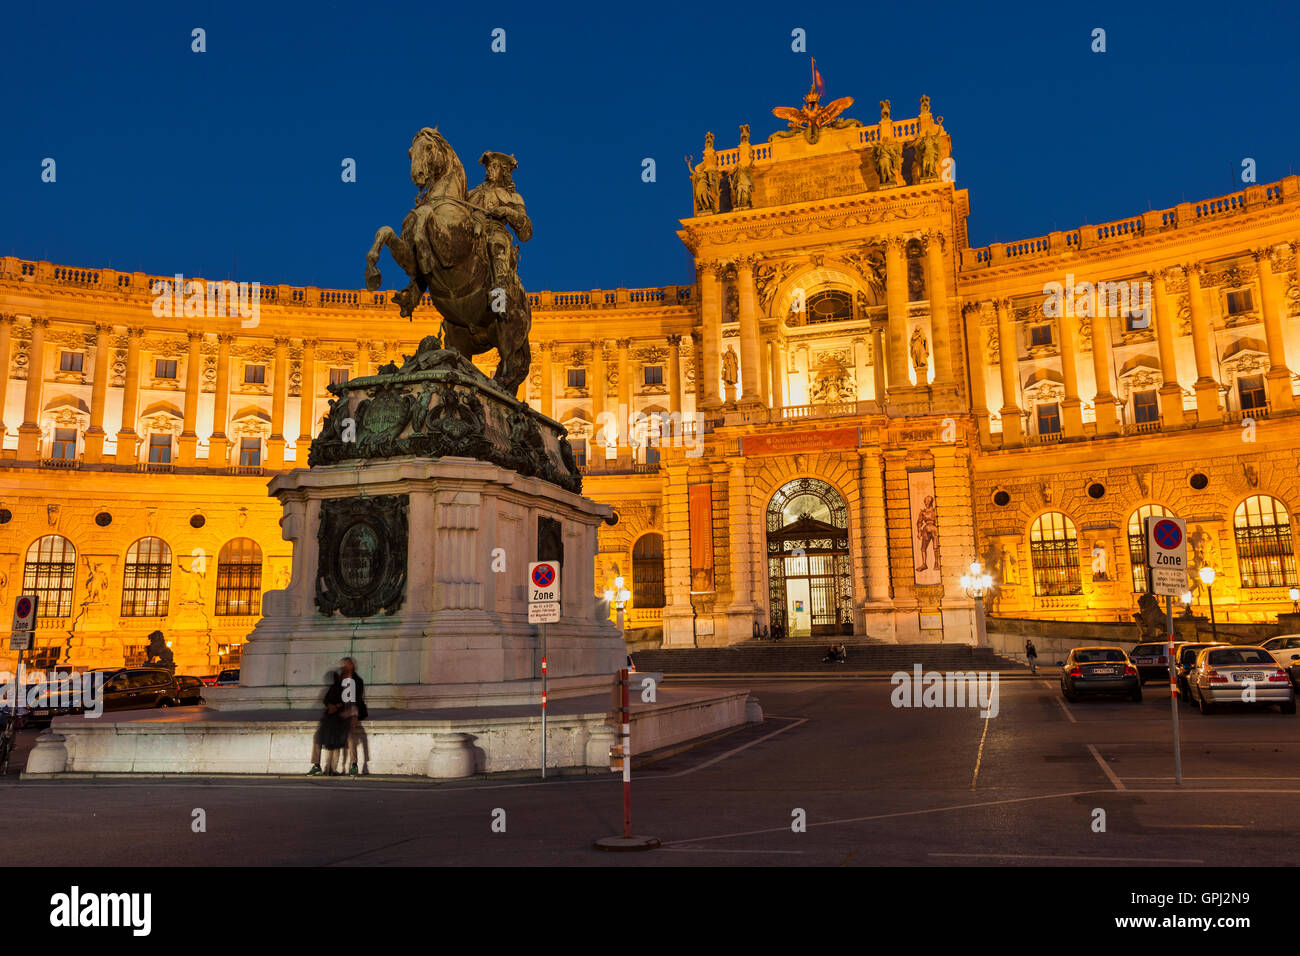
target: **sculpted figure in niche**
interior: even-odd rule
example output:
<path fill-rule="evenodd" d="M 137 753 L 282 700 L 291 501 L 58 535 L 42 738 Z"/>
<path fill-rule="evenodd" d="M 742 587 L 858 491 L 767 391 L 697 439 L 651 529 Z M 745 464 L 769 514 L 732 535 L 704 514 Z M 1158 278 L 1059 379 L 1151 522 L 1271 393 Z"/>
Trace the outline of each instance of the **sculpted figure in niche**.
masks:
<path fill-rule="evenodd" d="M 738 358 L 732 346 L 728 345 L 726 352 L 722 355 L 722 378 L 724 383 L 728 386 L 735 386 L 738 381 Z"/>
<path fill-rule="evenodd" d="M 898 168 L 900 163 L 902 150 L 900 145 L 896 140 L 883 140 L 875 145 L 873 152 L 874 164 L 880 186 L 897 185 Z"/>
<path fill-rule="evenodd" d="M 1095 540 L 1091 550 L 1093 580 L 1108 581 L 1108 557 L 1105 545 L 1099 540 Z"/>
<path fill-rule="evenodd" d="M 918 383 L 924 383 L 928 372 L 929 351 L 927 338 L 918 326 L 913 330 L 909 345 L 912 361 L 918 375 Z"/>
<path fill-rule="evenodd" d="M 731 175 L 732 205 L 734 209 L 739 210 L 752 208 L 753 177 L 752 166 L 747 165 L 738 167 Z"/>
<path fill-rule="evenodd" d="M 938 135 L 933 133 L 917 138 L 914 146 L 916 170 L 916 178 L 921 180 L 937 179 L 939 157 L 941 152 Z"/>
<path fill-rule="evenodd" d="M 707 156 L 697 165 L 693 165 L 693 155 L 685 158 L 692 179 L 694 211 L 696 215 L 717 213 L 719 206 L 719 193 L 720 175 Z"/>

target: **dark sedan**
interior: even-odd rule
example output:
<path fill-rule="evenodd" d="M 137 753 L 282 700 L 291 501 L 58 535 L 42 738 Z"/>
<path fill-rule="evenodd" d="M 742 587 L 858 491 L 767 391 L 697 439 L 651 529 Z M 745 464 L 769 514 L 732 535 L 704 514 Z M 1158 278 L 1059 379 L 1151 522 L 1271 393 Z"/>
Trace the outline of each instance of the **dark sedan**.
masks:
<path fill-rule="evenodd" d="M 1065 700 L 1073 702 L 1087 696 L 1122 695 L 1135 702 L 1142 701 L 1141 679 L 1137 668 L 1121 648 L 1092 646 L 1072 649 L 1062 665 L 1061 688 Z"/>
<path fill-rule="evenodd" d="M 1137 644 L 1130 654 L 1130 660 L 1138 669 L 1140 678 L 1143 683 L 1149 680 L 1159 680 L 1167 682 L 1169 677 L 1168 658 L 1169 646 L 1167 642 Z"/>
<path fill-rule="evenodd" d="M 176 690 L 172 701 L 173 705 L 181 705 L 200 704 L 204 702 L 203 692 L 204 684 L 200 678 L 191 676 L 177 676 L 175 680 Z"/>

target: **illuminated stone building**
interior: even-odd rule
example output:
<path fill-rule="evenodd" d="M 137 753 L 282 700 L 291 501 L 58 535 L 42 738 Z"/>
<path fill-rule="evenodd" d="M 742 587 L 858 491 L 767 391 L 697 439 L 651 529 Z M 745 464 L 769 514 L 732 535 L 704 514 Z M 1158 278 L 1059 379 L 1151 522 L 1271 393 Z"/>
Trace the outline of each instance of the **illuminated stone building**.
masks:
<path fill-rule="evenodd" d="M 797 635 L 865 634 L 895 641 L 973 641 L 973 605 L 958 581 L 976 559 L 995 574 L 997 613 L 1034 618 L 1127 620 L 1142 590 L 1140 517 L 1167 512 L 1188 519 L 1193 567 L 1215 566 L 1214 602 L 1221 620 L 1265 620 L 1290 607 L 1296 578 L 1292 513 L 1300 500 L 1300 420 L 1295 413 L 1300 215 L 1300 178 L 1023 241 L 972 248 L 967 241 L 968 192 L 955 186 L 952 141 L 927 101 L 915 119 L 864 125 L 820 106 L 813 95 L 769 141 L 715 151 L 711 136 L 693 178 L 694 212 L 678 234 L 697 260 L 692 286 L 533 293 L 533 365 L 525 397 L 568 428 L 586 471 L 584 493 L 615 507 L 621 520 L 601 531 L 597 592 L 621 575 L 629 582 L 628 635 L 676 646 L 735 643 L 774 623 Z M 407 324 L 384 293 L 276 286 L 255 289 L 257 317 L 158 307 L 157 276 L 0 258 L 0 603 L 28 589 L 41 593 L 43 659 L 100 666 L 139 658 L 151 630 L 164 631 L 183 670 L 207 672 L 232 659 L 257 617 L 263 592 L 287 585 L 291 558 L 266 481 L 277 470 L 302 466 L 334 381 L 366 374 L 405 352 L 438 320 L 429 306 Z"/>

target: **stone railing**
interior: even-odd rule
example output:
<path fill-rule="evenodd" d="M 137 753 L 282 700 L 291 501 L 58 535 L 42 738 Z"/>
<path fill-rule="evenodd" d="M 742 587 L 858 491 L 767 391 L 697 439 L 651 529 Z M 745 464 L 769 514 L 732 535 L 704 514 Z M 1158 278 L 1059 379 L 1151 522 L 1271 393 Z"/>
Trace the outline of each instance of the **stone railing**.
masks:
<path fill-rule="evenodd" d="M 1300 196 L 1300 176 L 1289 176 L 1275 183 L 1249 186 L 1242 191 L 1193 203 L 1183 203 L 1167 209 L 1150 211 L 1143 214 L 1097 225 L 1086 225 L 1070 232 L 1054 232 L 1047 235 L 1008 243 L 996 243 L 961 250 L 961 270 L 969 271 L 1021 260 L 1049 257 L 1063 252 L 1125 242 L 1151 233 L 1188 227 L 1207 219 L 1235 216 L 1268 205 L 1296 201 Z"/>

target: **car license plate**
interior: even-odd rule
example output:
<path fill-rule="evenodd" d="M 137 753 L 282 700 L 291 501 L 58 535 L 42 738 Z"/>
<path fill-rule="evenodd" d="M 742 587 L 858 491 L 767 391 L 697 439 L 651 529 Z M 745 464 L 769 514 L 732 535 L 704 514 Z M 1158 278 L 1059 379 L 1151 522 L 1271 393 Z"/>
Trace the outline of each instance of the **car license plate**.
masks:
<path fill-rule="evenodd" d="M 51 713 L 49 709 L 37 709 L 30 712 L 35 716 L 47 716 Z"/>
<path fill-rule="evenodd" d="M 1118 669 L 1113 667 L 1096 667 L 1091 671 L 1095 675 L 1113 675 L 1118 673 Z"/>
<path fill-rule="evenodd" d="M 1264 678 L 1264 674 L 1257 672 L 1245 672 L 1243 673 L 1233 673 L 1232 677 L 1234 681 L 1239 682 L 1252 681 L 1258 683 L 1263 682 Z"/>

